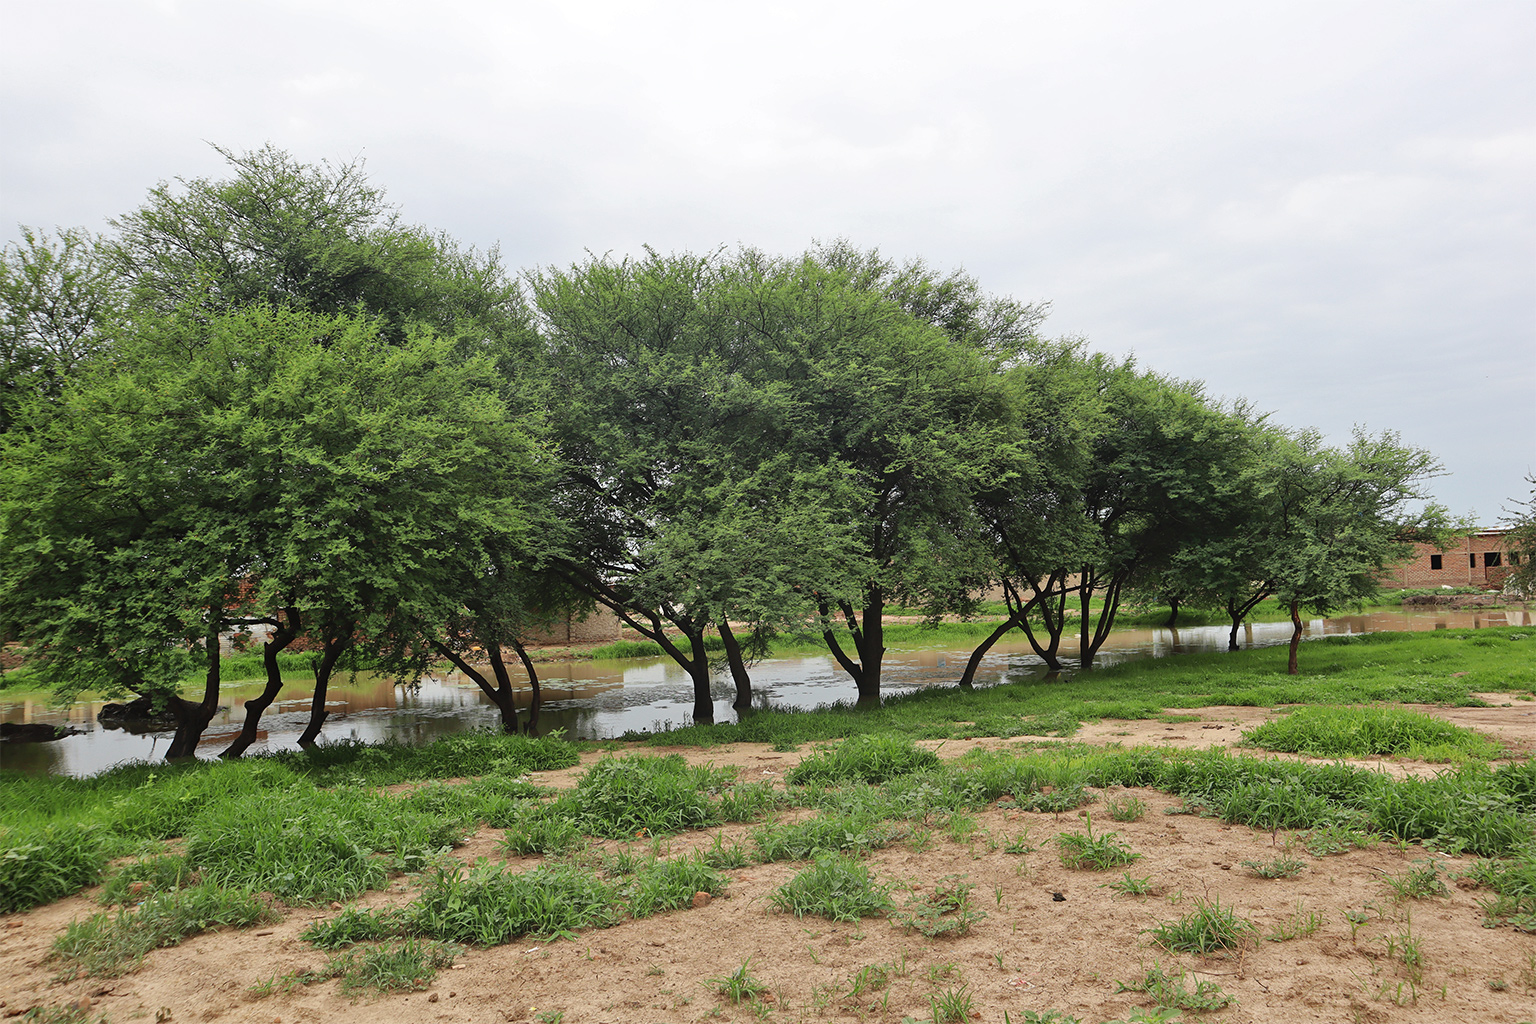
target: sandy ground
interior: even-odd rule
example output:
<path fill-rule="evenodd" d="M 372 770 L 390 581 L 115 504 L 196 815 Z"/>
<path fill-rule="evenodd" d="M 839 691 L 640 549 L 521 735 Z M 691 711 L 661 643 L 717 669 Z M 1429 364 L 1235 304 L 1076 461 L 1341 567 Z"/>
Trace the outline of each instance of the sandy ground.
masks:
<path fill-rule="evenodd" d="M 0 920 L 0 1017 L 15 1017 L 35 1007 L 88 1006 L 90 1019 L 338 1024 L 349 1021 L 585 1022 L 929 1020 L 932 997 L 954 991 L 969 997 L 972 1021 L 1000 1022 L 1054 1009 L 1094 1022 L 1152 1012 L 1147 996 L 1115 988 L 1140 979 L 1153 964 L 1217 984 L 1237 1005 L 1185 1019 L 1232 1022 L 1515 1022 L 1536 1019 L 1536 935 L 1482 928 L 1478 891 L 1453 885 L 1449 897 L 1397 903 L 1382 880 L 1432 858 L 1453 878 L 1472 860 L 1385 845 L 1321 859 L 1297 852 L 1308 867 L 1296 878 L 1264 881 L 1242 865 L 1279 857 L 1286 837 L 1163 811 L 1179 801 L 1151 790 L 1128 790 L 1148 807 L 1141 821 L 1112 824 L 1095 815 L 1095 833 L 1111 827 L 1141 857 L 1129 874 L 1149 878 L 1156 895 L 1129 898 L 1106 886 L 1122 873 L 1069 870 L 1060 864 L 1051 838 L 1084 826 L 1081 814 L 1022 813 L 1003 802 L 978 814 L 979 831 L 963 843 L 938 830 L 922 853 L 903 845 L 873 853 L 868 862 L 881 880 L 928 891 L 951 875 L 973 885 L 976 906 L 987 913 L 965 936 L 931 939 L 876 918 L 852 926 L 775 912 L 769 897 L 805 864 L 775 863 L 731 871 L 727 894 L 698 907 L 582 934 L 575 940 L 468 950 L 425 991 L 374 998 L 342 996 L 334 981 L 260 998 L 248 990 L 266 980 L 319 967 L 326 957 L 297 938 L 307 923 L 334 914 L 331 909 L 289 908 L 283 922 L 251 931 L 208 934 L 151 954 L 140 970 L 119 979 L 58 982 L 44 955 L 67 922 L 98 910 L 93 892 Z M 1169 953 L 1153 944 L 1146 930 L 1189 913 L 1196 899 L 1218 900 L 1269 933 L 1306 914 L 1321 914 L 1321 925 L 1310 935 L 1279 942 L 1259 939 L 1237 954 L 1208 957 Z M 1199 716 L 1189 721 L 1104 721 L 1079 732 L 1086 742 L 1228 747 L 1273 711 L 1217 706 L 1169 714 Z M 1524 752 L 1536 745 L 1536 705 L 1517 701 L 1504 708 L 1424 710 L 1485 732 Z M 803 755 L 738 744 L 709 750 L 680 749 L 691 761 L 738 765 L 746 779 L 776 780 Z M 756 1004 L 731 1005 L 709 983 L 746 963 L 768 991 Z M 669 841 L 672 854 L 709 844 L 718 833 L 747 845 L 745 825 L 688 834 Z M 1419 944 L 1425 966 L 1417 985 L 1388 953 L 1406 938 Z M 484 828 L 456 856 L 497 858 L 498 830 Z M 852 979 L 871 964 L 887 969 L 889 985 L 854 996 Z M 409 902 L 414 886 L 409 877 L 363 901 L 367 906 Z M 983 739 L 932 744 L 947 758 L 978 745 L 1007 748 L 1009 742 Z M 1396 773 L 1429 773 L 1435 766 L 1393 761 L 1370 765 Z M 580 768 L 542 774 L 545 785 L 571 785 Z M 1033 850 L 1018 856 L 1002 848 L 1023 833 Z"/>

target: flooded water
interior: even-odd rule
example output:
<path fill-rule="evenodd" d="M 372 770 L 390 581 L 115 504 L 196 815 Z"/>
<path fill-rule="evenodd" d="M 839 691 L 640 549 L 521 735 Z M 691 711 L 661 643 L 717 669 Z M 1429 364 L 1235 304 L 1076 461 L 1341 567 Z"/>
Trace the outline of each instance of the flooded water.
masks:
<path fill-rule="evenodd" d="M 691 680 L 670 660 L 548 663 L 539 666 L 543 697 L 539 733 L 562 729 L 572 738 L 605 739 L 636 730 L 688 723 L 693 706 Z M 333 680 L 322 740 L 425 742 L 466 729 L 497 727 L 497 710 L 473 683 L 455 673 L 406 688 L 369 676 Z M 103 727 L 95 720 L 103 702 L 79 702 L 59 709 L 43 701 L 0 701 L 0 721 L 66 724 L 82 732 L 51 743 L 0 743 L 0 767 L 36 773 L 90 775 L 125 761 L 161 758 L 172 734 L 168 731 L 138 734 Z M 827 655 L 769 659 L 751 669 L 755 706 L 809 708 L 855 697 L 853 684 Z M 1314 620 L 1307 625 L 1308 636 L 1533 624 L 1531 612 L 1441 612 L 1387 612 Z M 1227 626 L 1116 631 L 1100 653 L 1100 663 L 1226 648 Z M 882 690 L 887 694 L 955 683 L 969 658 L 969 647 L 890 651 L 884 662 Z M 310 692 L 308 675 L 296 675 L 261 720 L 264 727 L 253 750 L 293 748 L 308 719 Z M 1043 674 L 1045 668 L 1023 640 L 996 645 L 984 661 L 975 681 L 979 687 Z M 220 711 L 203 736 L 198 756 L 215 757 L 241 730 L 244 700 L 261 692 L 259 684 L 225 691 L 231 706 Z M 1248 624 L 1238 636 L 1245 647 L 1286 643 L 1290 635 L 1289 622 Z M 717 722 L 735 722 L 732 685 L 727 674 L 717 676 L 714 693 Z M 525 708 L 532 694 L 526 688 L 517 695 Z"/>

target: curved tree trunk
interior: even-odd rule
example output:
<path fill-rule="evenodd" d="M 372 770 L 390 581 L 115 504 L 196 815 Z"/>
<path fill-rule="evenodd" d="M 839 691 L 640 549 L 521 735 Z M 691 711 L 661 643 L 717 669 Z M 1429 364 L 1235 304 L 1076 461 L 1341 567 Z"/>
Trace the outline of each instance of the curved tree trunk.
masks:
<path fill-rule="evenodd" d="M 177 711 L 177 728 L 165 756 L 168 761 L 194 757 L 202 734 L 216 712 L 220 686 L 221 655 L 219 635 L 220 615 L 214 612 L 205 641 L 205 651 L 207 662 L 204 697 L 200 704 L 194 704 L 177 697 L 172 698 L 172 707 Z"/>
<path fill-rule="evenodd" d="M 1174 628 L 1178 618 L 1180 603 L 1179 597 L 1172 597 L 1169 599 L 1170 609 L 1170 614 L 1165 624 L 1165 628 Z"/>
<path fill-rule="evenodd" d="M 437 640 L 432 640 L 431 644 L 435 650 L 475 683 L 490 700 L 497 706 L 504 732 L 513 733 L 517 731 L 516 713 L 515 708 L 509 709 L 503 702 L 503 697 L 497 687 L 464 658 Z"/>
<path fill-rule="evenodd" d="M 722 615 L 718 623 L 718 627 L 735 687 L 736 692 L 733 708 L 739 711 L 751 708 L 751 688 L 750 679 L 739 642 L 730 627 L 726 617 Z"/>
<path fill-rule="evenodd" d="M 1012 616 L 996 628 L 971 654 L 958 686 L 963 689 L 973 689 L 975 673 L 987 652 L 1010 631 L 1018 626 L 1016 620 Z"/>
<path fill-rule="evenodd" d="M 871 586 L 867 592 L 861 620 L 849 602 L 838 602 L 848 626 L 857 660 L 847 654 L 830 628 L 824 630 L 823 636 L 834 658 L 855 683 L 858 705 L 879 705 L 881 666 L 885 649 L 883 642 L 883 594 L 879 586 Z M 823 618 L 828 619 L 829 606 L 823 601 L 820 606 Z"/>
<path fill-rule="evenodd" d="M 529 719 L 525 730 L 528 735 L 536 735 L 541 703 L 540 683 L 536 669 L 524 646 L 516 639 L 511 642 L 525 669 L 531 689 L 531 700 L 529 710 Z"/>
<path fill-rule="evenodd" d="M 354 624 L 348 623 L 343 634 L 326 638 L 322 655 L 313 665 L 315 685 L 309 722 L 298 740 L 299 746 L 314 747 L 328 713 L 325 706 L 329 679 L 340 655 L 352 644 Z"/>
<path fill-rule="evenodd" d="M 223 758 L 239 758 L 256 740 L 262 715 L 275 700 L 283 685 L 277 657 L 296 637 L 301 630 L 300 611 L 296 608 L 287 608 L 270 637 L 263 645 L 263 661 L 267 684 L 259 696 L 245 703 L 245 719 L 240 733 L 232 743 L 219 755 Z"/>
<path fill-rule="evenodd" d="M 1288 674 L 1294 675 L 1299 674 L 1298 659 L 1298 654 L 1303 628 L 1299 613 L 1299 600 L 1291 600 L 1290 605 L 1290 615 L 1293 626 L 1293 631 L 1289 646 L 1288 669 Z"/>

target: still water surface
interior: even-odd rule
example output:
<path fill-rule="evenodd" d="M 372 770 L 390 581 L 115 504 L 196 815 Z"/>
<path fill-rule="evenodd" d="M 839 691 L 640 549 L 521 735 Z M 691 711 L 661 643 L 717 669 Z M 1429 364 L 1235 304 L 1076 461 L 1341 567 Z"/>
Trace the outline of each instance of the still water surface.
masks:
<path fill-rule="evenodd" d="M 538 732 L 562 729 L 572 738 L 607 739 L 631 731 L 688 723 L 692 707 L 691 680 L 670 660 L 549 662 L 539 666 L 543 699 Z M 497 726 L 497 711 L 473 683 L 456 673 L 424 680 L 419 687 L 405 688 L 366 675 L 333 681 L 322 741 L 355 740 L 424 743 L 462 730 Z M 90 775 L 122 762 L 162 757 L 171 732 L 138 733 L 102 728 L 95 720 L 103 702 L 79 702 L 59 709 L 44 702 L 0 702 L 0 721 L 69 724 L 83 733 L 45 744 L 0 744 L 0 767 L 47 774 Z M 825 655 L 768 659 L 752 667 L 755 706 L 807 708 L 856 697 L 851 680 Z M 1307 636 L 1399 630 L 1423 630 L 1533 624 L 1529 612 L 1387 612 L 1314 620 L 1307 625 Z M 1113 633 L 1100 654 L 1101 664 L 1181 653 L 1226 649 L 1227 626 L 1123 630 Z M 969 648 L 889 651 L 884 662 L 882 692 L 897 693 L 933 686 L 954 685 L 969 656 Z M 253 750 L 294 749 L 309 715 L 308 675 L 295 675 L 262 720 L 264 728 Z M 978 687 L 1043 675 L 1044 667 L 1024 640 L 995 645 L 976 674 Z M 230 693 L 231 707 L 220 711 L 204 734 L 198 756 L 214 757 L 237 735 L 244 718 L 243 699 L 259 694 L 259 684 Z M 1244 647 L 1284 644 L 1291 634 L 1288 621 L 1249 625 L 1238 635 Z M 727 674 L 718 676 L 714 693 L 717 722 L 734 722 L 733 687 Z M 524 706 L 531 693 L 521 693 Z"/>

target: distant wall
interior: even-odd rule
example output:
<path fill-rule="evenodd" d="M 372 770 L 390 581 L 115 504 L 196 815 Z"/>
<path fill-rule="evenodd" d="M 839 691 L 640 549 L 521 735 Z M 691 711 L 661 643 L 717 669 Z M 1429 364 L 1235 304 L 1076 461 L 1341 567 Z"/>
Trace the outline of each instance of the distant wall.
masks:
<path fill-rule="evenodd" d="M 1507 530 L 1485 530 L 1459 539 L 1443 552 L 1429 544 L 1415 544 L 1415 556 L 1410 560 L 1387 570 L 1382 577 L 1382 585 L 1402 588 L 1473 587 L 1484 589 L 1500 589 L 1516 556 L 1511 552 L 1507 540 Z"/>
<path fill-rule="evenodd" d="M 615 641 L 620 638 L 620 621 L 616 614 L 606 607 L 599 606 L 581 618 L 573 614 L 563 622 L 556 623 L 549 629 L 530 633 L 525 642 L 529 646 L 579 644 L 601 644 Z"/>

